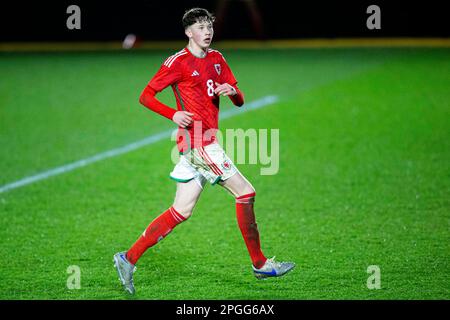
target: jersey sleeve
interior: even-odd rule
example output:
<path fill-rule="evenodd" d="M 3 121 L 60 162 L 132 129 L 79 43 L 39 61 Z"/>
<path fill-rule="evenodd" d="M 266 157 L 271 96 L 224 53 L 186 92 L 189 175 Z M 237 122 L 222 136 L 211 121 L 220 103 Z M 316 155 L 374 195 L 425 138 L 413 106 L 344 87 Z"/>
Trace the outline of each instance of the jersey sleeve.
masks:
<path fill-rule="evenodd" d="M 227 83 L 233 86 L 236 86 L 237 82 L 237 81 L 231 69 L 223 56 L 221 56 L 222 71 L 221 76 L 221 83 Z"/>
<path fill-rule="evenodd" d="M 169 68 L 166 64 L 162 64 L 158 71 L 153 77 L 148 84 L 153 89 L 157 92 L 161 91 L 167 87 L 172 85 L 176 83 L 181 80 L 182 75 L 179 64 L 174 63 Z"/>

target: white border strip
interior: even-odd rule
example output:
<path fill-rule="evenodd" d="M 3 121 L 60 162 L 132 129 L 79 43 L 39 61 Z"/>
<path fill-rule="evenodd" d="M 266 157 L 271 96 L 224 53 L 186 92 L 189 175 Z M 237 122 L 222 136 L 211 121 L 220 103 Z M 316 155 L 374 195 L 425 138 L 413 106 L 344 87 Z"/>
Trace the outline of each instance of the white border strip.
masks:
<path fill-rule="evenodd" d="M 104 152 L 95 155 L 87 158 L 42 172 L 7 184 L 0 187 L 0 193 L 28 185 L 29 184 L 42 180 L 80 168 L 91 164 L 100 161 L 127 153 L 170 137 L 174 129 L 166 130 L 130 144 Z M 278 101 L 278 96 L 267 96 L 246 104 L 242 108 L 233 108 L 220 113 L 220 120 L 224 119 L 269 105 Z"/>

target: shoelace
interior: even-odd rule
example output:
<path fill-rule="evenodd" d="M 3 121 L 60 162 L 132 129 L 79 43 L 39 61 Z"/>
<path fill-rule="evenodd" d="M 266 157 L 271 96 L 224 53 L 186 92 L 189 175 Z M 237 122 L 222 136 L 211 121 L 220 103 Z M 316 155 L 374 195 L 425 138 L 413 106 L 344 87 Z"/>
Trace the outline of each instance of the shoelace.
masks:
<path fill-rule="evenodd" d="M 283 265 L 279 262 L 275 261 L 275 256 L 267 260 L 271 263 L 271 264 L 279 268 Z"/>

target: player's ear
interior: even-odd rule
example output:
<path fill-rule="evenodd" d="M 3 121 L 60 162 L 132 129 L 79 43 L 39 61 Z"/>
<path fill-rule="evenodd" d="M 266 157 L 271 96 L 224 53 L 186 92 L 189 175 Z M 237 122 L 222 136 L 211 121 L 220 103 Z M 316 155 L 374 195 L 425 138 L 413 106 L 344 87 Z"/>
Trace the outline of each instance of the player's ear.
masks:
<path fill-rule="evenodd" d="M 192 32 L 190 28 L 191 27 L 189 27 L 185 29 L 185 33 L 189 39 L 190 38 L 192 37 Z"/>

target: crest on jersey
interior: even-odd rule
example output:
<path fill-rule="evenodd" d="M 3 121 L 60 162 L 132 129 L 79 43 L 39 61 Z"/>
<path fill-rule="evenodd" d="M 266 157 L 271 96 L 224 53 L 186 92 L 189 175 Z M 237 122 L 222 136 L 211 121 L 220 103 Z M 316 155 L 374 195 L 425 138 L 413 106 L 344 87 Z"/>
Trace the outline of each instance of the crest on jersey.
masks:
<path fill-rule="evenodd" d="M 221 73 L 221 65 L 219 64 L 215 64 L 214 66 L 216 71 L 218 74 L 219 76 Z"/>

